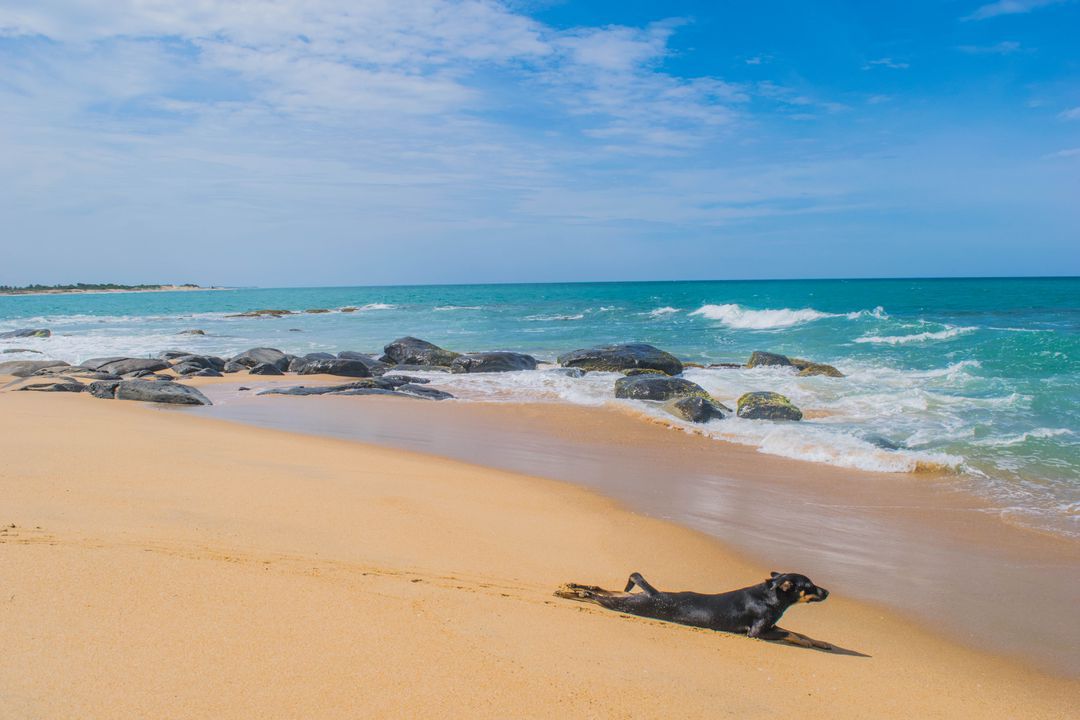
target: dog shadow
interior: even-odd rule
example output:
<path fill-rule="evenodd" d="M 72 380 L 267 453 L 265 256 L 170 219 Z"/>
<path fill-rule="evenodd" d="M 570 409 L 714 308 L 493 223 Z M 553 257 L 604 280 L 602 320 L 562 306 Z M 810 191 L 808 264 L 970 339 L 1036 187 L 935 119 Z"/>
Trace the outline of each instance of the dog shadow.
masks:
<path fill-rule="evenodd" d="M 870 658 L 871 655 L 812 638 L 806 635 L 783 629 L 777 626 L 770 635 L 759 638 L 770 643 L 808 650 L 837 655 Z"/>

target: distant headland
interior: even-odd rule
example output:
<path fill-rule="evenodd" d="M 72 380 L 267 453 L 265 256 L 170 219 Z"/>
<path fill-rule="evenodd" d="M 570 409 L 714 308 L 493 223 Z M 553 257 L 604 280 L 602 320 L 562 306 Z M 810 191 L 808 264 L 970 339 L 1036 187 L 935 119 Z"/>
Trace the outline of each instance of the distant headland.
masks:
<path fill-rule="evenodd" d="M 148 284 L 130 285 L 111 283 L 78 283 L 62 285 L 49 285 L 33 284 L 25 286 L 14 286 L 0 285 L 0 295 L 64 294 L 151 292 L 195 291 L 226 289 L 219 287 L 206 287 L 191 283 L 179 284 Z"/>

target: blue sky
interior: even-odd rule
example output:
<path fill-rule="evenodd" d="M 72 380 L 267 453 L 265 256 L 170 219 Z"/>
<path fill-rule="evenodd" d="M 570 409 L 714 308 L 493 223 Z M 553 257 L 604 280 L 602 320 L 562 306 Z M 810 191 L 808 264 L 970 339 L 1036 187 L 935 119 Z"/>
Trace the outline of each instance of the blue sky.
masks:
<path fill-rule="evenodd" d="M 1080 274 L 1080 2 L 1065 0 L 938 0 L 930 2 L 615 2 L 384 0 L 162 1 L 0 0 L 0 213 L 4 220 L 0 283 L 171 281 L 260 286 L 578 280 Z"/>

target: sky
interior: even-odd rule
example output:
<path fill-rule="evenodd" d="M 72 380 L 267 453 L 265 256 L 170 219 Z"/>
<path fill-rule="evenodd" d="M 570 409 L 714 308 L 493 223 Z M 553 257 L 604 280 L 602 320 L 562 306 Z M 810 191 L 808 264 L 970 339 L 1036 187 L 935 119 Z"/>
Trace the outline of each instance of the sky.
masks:
<path fill-rule="evenodd" d="M 109 0 L 0 0 L 0 284 L 91 282 L 176 282 L 262 286 L 740 278 L 1080 275 L 1080 0 L 925 0 L 921 2 L 606 0 Z"/>

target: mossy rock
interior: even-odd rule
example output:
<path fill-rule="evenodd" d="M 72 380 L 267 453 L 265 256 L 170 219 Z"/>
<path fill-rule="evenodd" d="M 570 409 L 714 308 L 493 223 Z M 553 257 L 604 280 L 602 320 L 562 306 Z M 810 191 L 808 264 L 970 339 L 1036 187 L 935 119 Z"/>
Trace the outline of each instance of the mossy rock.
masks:
<path fill-rule="evenodd" d="M 730 414 L 730 409 L 710 398 L 698 396 L 692 396 L 671 400 L 664 404 L 663 408 L 672 415 L 680 419 L 695 423 L 704 423 L 714 419 L 724 419 L 726 410 Z"/>
<path fill-rule="evenodd" d="M 803 413 L 786 397 L 778 393 L 765 391 L 747 393 L 740 397 L 737 404 L 737 414 L 739 418 L 748 419 L 781 420 L 798 421 L 803 418 Z"/>
<path fill-rule="evenodd" d="M 678 398 L 696 397 L 709 398 L 708 392 L 694 382 L 680 378 L 675 378 L 660 374 L 646 374 L 620 378 L 615 382 L 615 397 L 625 399 L 665 401 Z"/>
<path fill-rule="evenodd" d="M 791 360 L 786 356 L 780 354 L 763 351 L 754 351 L 747 363 L 746 367 L 751 368 L 763 366 L 776 367 L 787 367 L 793 364 Z"/>
<path fill-rule="evenodd" d="M 666 373 L 660 370 L 652 368 L 631 368 L 622 371 L 623 375 L 628 377 L 651 374 L 652 375 L 667 375 Z"/>
<path fill-rule="evenodd" d="M 838 378 L 845 377 L 844 373 L 832 366 L 827 364 L 810 362 L 799 368 L 799 376 L 824 376 Z"/>
<path fill-rule="evenodd" d="M 312 309 L 308 309 L 304 310 L 304 313 L 309 314 L 322 314 L 329 313 L 330 310 L 322 308 L 314 308 Z"/>

